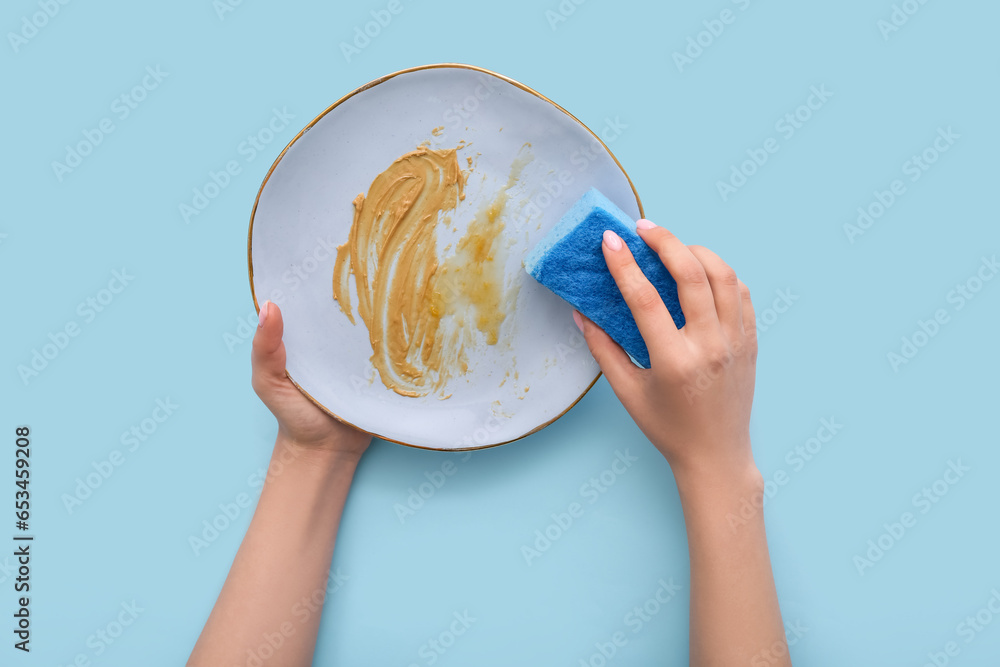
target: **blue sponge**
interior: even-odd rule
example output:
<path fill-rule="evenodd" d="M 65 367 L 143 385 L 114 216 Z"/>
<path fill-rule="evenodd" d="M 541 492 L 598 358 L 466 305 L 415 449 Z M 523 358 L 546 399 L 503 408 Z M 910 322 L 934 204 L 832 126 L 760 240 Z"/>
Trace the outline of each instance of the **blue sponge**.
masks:
<path fill-rule="evenodd" d="M 636 233 L 634 221 L 596 189 L 591 188 L 561 219 L 542 241 L 537 244 L 524 261 L 524 266 L 530 275 L 573 306 L 605 331 L 643 368 L 650 368 L 649 354 L 632 315 L 608 269 L 602 251 L 602 238 L 605 230 L 610 229 L 619 235 L 628 246 L 642 271 L 658 291 L 678 328 L 684 326 L 685 320 L 678 301 L 676 283 L 659 258 Z"/>

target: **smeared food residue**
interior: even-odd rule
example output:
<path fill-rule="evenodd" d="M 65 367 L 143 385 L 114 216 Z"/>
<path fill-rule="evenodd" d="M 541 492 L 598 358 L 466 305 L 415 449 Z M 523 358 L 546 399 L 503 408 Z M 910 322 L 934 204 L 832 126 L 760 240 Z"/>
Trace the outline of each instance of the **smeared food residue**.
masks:
<path fill-rule="evenodd" d="M 435 150 L 423 145 L 397 159 L 373 181 L 366 195 L 360 194 L 354 199 L 354 218 L 347 242 L 339 246 L 333 276 L 333 297 L 353 324 L 348 275 L 354 274 L 358 297 L 357 310 L 368 329 L 373 353 L 370 359 L 385 386 L 401 395 L 415 397 L 442 390 L 447 381 L 470 370 L 465 346 L 494 345 L 499 341 L 500 328 L 516 298 L 516 289 L 504 289 L 505 248 L 501 241 L 508 195 L 531 156 L 525 149 L 514 162 L 506 186 L 479 208 L 450 256 L 439 262 L 437 250 L 437 227 L 460 214 L 467 174 L 459 168 L 457 153 L 465 144 L 452 149 Z"/>

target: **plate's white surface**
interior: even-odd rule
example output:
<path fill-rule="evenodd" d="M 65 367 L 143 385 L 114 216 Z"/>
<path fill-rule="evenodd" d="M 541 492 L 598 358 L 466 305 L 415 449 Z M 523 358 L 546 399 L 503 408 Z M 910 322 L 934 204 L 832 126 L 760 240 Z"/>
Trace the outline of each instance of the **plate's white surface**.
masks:
<path fill-rule="evenodd" d="M 282 307 L 288 374 L 315 402 L 339 418 L 387 440 L 433 449 L 468 449 L 500 444 L 522 437 L 559 417 L 585 393 L 600 373 L 571 317 L 571 307 L 530 278 L 520 265 L 525 255 L 589 187 L 596 187 L 635 219 L 641 213 L 631 182 L 605 147 L 578 121 L 542 97 L 496 75 L 469 67 L 435 66 L 402 72 L 348 97 L 327 111 L 286 148 L 263 183 L 250 224 L 251 285 L 257 305 L 270 298 Z M 431 148 L 452 148 L 467 143 L 457 154 L 464 169 L 467 155 L 475 160 L 463 200 L 453 215 L 459 235 L 439 232 L 439 249 L 462 234 L 475 211 L 505 185 L 512 163 L 527 141 L 532 158 L 511 194 L 508 211 L 537 210 L 535 217 L 508 216 L 504 233 L 509 248 L 505 281 L 520 283 L 516 306 L 502 325 L 498 345 L 481 345 L 470 353 L 470 373 L 449 382 L 446 400 L 434 393 L 418 398 L 405 398 L 384 387 L 373 368 L 367 328 L 359 317 L 353 326 L 331 296 L 335 247 L 346 241 L 353 217 L 352 200 L 397 158 L 429 140 Z M 352 303 L 357 303 L 352 276 Z"/>

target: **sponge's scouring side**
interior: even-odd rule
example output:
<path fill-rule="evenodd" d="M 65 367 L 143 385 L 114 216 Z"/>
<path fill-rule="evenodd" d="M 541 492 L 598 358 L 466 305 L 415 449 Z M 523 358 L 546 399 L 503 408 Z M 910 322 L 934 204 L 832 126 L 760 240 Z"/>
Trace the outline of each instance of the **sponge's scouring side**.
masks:
<path fill-rule="evenodd" d="M 659 258 L 635 232 L 635 221 L 593 187 L 564 215 L 556 226 L 537 244 L 524 261 L 525 269 L 539 282 L 572 305 L 606 332 L 642 367 L 650 368 L 649 354 L 632 315 L 607 267 L 602 250 L 603 232 L 608 229 L 618 234 L 628 246 L 642 271 L 660 294 L 677 327 L 682 327 L 686 323 L 677 298 L 676 283 Z"/>

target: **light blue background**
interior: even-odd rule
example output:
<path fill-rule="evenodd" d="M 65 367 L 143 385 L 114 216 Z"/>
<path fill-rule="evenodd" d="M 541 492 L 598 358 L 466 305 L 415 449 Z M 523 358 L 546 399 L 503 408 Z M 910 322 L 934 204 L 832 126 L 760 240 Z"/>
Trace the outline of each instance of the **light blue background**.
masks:
<path fill-rule="evenodd" d="M 1000 281 L 990 282 L 960 311 L 947 295 L 1000 249 L 996 204 L 999 4 L 985 1 L 930 1 L 886 40 L 876 24 L 893 12 L 892 1 L 585 2 L 553 30 L 545 14 L 559 3 L 402 2 L 404 10 L 349 63 L 339 49 L 387 2 L 340 4 L 247 0 L 220 19 L 209 0 L 149 4 L 119 1 L 69 3 L 16 52 L 4 38 L 3 174 L 7 212 L 0 224 L 0 278 L 5 286 L 2 391 L 3 470 L 11 470 L 15 424 L 33 428 L 33 652 L 27 657 L 11 648 L 12 579 L 0 569 L 1 663 L 63 666 L 82 653 L 95 665 L 182 664 L 205 621 L 250 518 L 248 510 L 196 557 L 187 540 L 240 493 L 257 494 L 247 478 L 267 463 L 276 424 L 249 388 L 249 342 L 227 347 L 225 340 L 253 310 L 246 273 L 246 232 L 252 200 L 272 160 L 301 127 L 343 94 L 383 74 L 427 62 L 466 61 L 518 79 L 567 108 L 597 131 L 615 117 L 628 126 L 611 147 L 634 181 L 649 217 L 726 258 L 752 289 L 760 318 L 783 289 L 798 299 L 762 334 L 753 430 L 756 461 L 768 479 L 781 468 L 789 477 L 766 507 L 772 558 L 785 621 L 806 629 L 791 649 L 797 665 L 919 665 L 951 640 L 962 649 L 954 665 L 995 665 L 1000 651 L 1000 618 L 966 644 L 955 628 L 999 587 L 997 387 Z M 466 609 L 477 620 L 436 665 L 578 665 L 620 629 L 630 639 L 609 665 L 687 664 L 688 561 L 676 488 L 666 463 L 643 438 L 602 379 L 571 413 L 533 437 L 471 456 L 417 514 L 401 524 L 392 507 L 451 456 L 376 442 L 360 466 L 342 525 L 334 564 L 348 579 L 326 604 L 316 665 L 427 665 L 419 649 Z M 181 407 L 79 507 L 69 514 L 60 498 L 120 445 L 119 437 L 167 396 Z M 739 191 L 723 202 L 715 184 L 776 132 L 774 123 L 823 85 L 834 95 Z M 520 552 L 612 461 L 618 449 L 639 459 L 530 567 Z M 203 213 L 185 225 L 177 208 L 231 158 L 244 169 Z M 908 190 L 878 222 L 850 244 L 842 228 L 897 177 Z M 117 128 L 61 183 L 50 164 L 106 116 Z M 886 357 L 941 307 L 951 319 L 910 362 L 894 372 Z M 653 595 L 660 578 L 682 584 L 684 590 L 635 635 L 623 623 L 624 614 Z M 918 523 L 862 576 L 852 560 L 907 510 Z M 82 332 L 26 386 L 16 370 L 72 319 Z M 296 115 L 291 126 L 250 163 L 236 151 L 241 140 L 265 126 L 275 106 Z M 697 60 L 679 72 L 672 57 L 727 7 L 737 17 Z M 939 126 L 961 137 L 916 184 L 901 173 L 903 163 L 932 144 Z M 910 500 L 958 459 L 971 470 L 925 515 Z M 100 657 L 87 639 L 133 600 L 145 611 Z M 170 75 L 123 121 L 109 107 L 157 65 Z M 135 280 L 89 324 L 76 311 L 123 267 Z M 785 459 L 831 416 L 845 427 L 799 471 Z M 2 10 L 2 32 L 17 31 L 38 4 L 16 0 Z M 0 473 L 0 508 L 13 501 L 13 474 Z M 7 510 L 0 534 L 7 545 L 14 518 Z"/>

